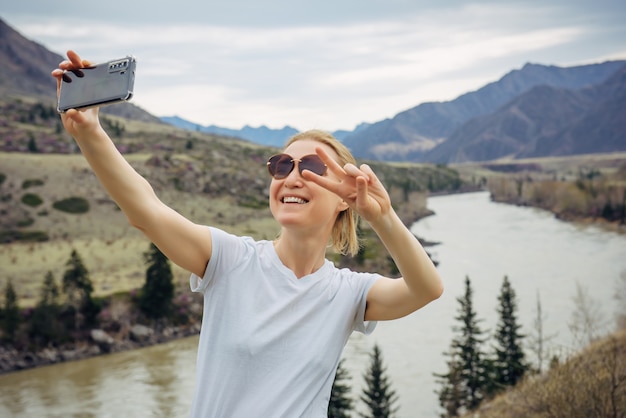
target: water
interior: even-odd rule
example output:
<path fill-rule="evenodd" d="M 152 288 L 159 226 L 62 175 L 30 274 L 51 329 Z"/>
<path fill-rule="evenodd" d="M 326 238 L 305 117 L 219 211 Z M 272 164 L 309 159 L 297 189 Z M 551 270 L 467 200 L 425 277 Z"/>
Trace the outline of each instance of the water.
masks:
<path fill-rule="evenodd" d="M 537 293 L 541 299 L 546 334 L 551 334 L 550 349 L 555 354 L 568 352 L 577 347 L 568 327 L 575 307 L 573 300 L 578 285 L 603 317 L 600 326 L 610 328 L 618 305 L 613 296 L 620 274 L 626 271 L 626 237 L 593 227 L 580 227 L 557 220 L 547 212 L 490 202 L 487 192 L 429 198 L 429 206 L 437 214 L 415 224 L 413 230 L 417 235 L 442 244 L 428 249 L 438 261 L 445 288 L 444 295 L 432 304 L 406 318 L 389 322 L 381 322 L 370 337 L 354 334 L 345 350 L 346 366 L 352 377 L 352 398 L 358 398 L 363 384 L 362 376 L 369 364 L 369 353 L 375 342 L 380 346 L 389 377 L 398 396 L 399 418 L 436 417 L 439 411 L 436 393 L 437 385 L 433 374 L 446 372 L 443 354 L 449 348 L 458 307 L 457 298 L 463 294 L 465 277 L 469 275 L 474 291 L 474 304 L 484 329 L 494 329 L 497 319 L 497 299 L 504 276 L 508 276 L 519 302 L 519 315 L 525 334 L 532 334 Z M 193 337 L 154 347 L 0 376 L 0 417 L 187 417 L 192 395 L 197 338 Z M 357 407 L 362 410 L 362 402 L 356 401 Z"/>

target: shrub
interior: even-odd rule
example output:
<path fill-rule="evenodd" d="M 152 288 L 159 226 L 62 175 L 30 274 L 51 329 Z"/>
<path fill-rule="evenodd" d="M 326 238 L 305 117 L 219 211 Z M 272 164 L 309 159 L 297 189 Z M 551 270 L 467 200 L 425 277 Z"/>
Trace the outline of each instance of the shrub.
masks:
<path fill-rule="evenodd" d="M 6 175 L 4 173 L 0 173 L 0 185 L 2 185 L 6 179 Z"/>
<path fill-rule="evenodd" d="M 90 207 L 89 203 L 86 199 L 79 197 L 70 197 L 53 203 L 53 208 L 60 211 L 68 213 L 77 214 L 84 213 L 88 212 Z"/>
<path fill-rule="evenodd" d="M 47 233 L 43 231 L 28 231 L 10 230 L 5 231 L 0 231 L 0 243 L 9 243 L 15 241 L 37 242 L 41 242 L 48 241 L 49 237 Z"/>
<path fill-rule="evenodd" d="M 39 195 L 31 193 L 27 193 L 22 196 L 21 200 L 23 204 L 33 207 L 36 207 L 42 204 L 43 202 L 42 198 Z"/>
<path fill-rule="evenodd" d="M 22 219 L 17 222 L 16 225 L 21 228 L 27 227 L 33 225 L 35 221 L 32 218 L 28 217 L 23 219 Z"/>
<path fill-rule="evenodd" d="M 26 179 L 22 184 L 22 189 L 26 189 L 31 187 L 44 185 L 44 181 L 40 179 Z"/>

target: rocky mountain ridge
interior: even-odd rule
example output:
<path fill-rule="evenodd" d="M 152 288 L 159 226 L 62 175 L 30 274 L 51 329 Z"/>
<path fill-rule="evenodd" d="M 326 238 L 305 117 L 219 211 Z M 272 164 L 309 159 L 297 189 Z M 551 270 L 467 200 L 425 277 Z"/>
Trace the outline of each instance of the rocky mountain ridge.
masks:
<path fill-rule="evenodd" d="M 626 104 L 624 72 L 626 60 L 569 67 L 563 67 L 529 64 L 508 73 L 499 80 L 447 102 L 422 103 L 391 118 L 371 124 L 360 124 L 353 132 L 339 131 L 333 133 L 350 148 L 357 158 L 374 160 L 448 163 L 513 158 L 551 156 L 621 151 L 626 149 Z M 0 19 L 0 93 L 5 97 L 29 97 L 51 104 L 55 101 L 54 81 L 49 74 L 63 57 L 24 37 Z M 102 108 L 103 113 L 151 123 L 166 123 L 189 130 L 239 138 L 267 146 L 280 147 L 297 130 L 289 126 L 279 129 L 247 126 L 240 130 L 198 125 L 178 117 L 159 118 L 130 103 L 123 103 Z"/>

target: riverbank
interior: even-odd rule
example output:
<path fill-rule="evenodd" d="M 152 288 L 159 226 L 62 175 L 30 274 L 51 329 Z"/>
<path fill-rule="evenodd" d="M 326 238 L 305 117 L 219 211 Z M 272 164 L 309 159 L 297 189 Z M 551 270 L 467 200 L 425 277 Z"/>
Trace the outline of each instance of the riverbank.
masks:
<path fill-rule="evenodd" d="M 64 362 L 80 360 L 100 355 L 136 349 L 198 334 L 202 309 L 202 298 L 185 297 L 181 305 L 188 313 L 189 325 L 169 326 L 160 328 L 132 323 L 136 317 L 132 310 L 134 305 L 127 299 L 120 309 L 119 298 L 109 312 L 117 310 L 116 319 L 108 318 L 106 323 L 99 323 L 98 328 L 84 331 L 72 343 L 52 344 L 42 349 L 29 350 L 34 344 L 25 337 L 14 347 L 3 343 L 0 347 L 0 374 L 7 373 Z M 367 239 L 367 245 L 371 246 L 362 265 L 356 265 L 354 258 L 340 257 L 336 254 L 329 254 L 329 258 L 339 266 L 361 270 L 376 271 L 384 275 L 391 275 L 392 271 L 385 251 L 377 240 Z M 411 192 L 402 199 L 399 193 L 395 197 L 398 203 L 395 208 L 401 220 L 407 225 L 411 225 L 420 219 L 433 214 L 426 207 L 426 194 L 419 192 Z M 176 281 L 181 294 L 189 294 L 188 281 L 188 273 L 177 270 Z M 110 294 L 131 293 L 126 289 L 110 288 Z M 30 318 L 29 307 L 22 307 L 22 318 Z M 369 238 L 374 233 L 366 226 Z M 99 296 L 106 300 L 111 296 Z M 109 305 L 113 302 L 109 301 L 103 305 Z"/>
<path fill-rule="evenodd" d="M 487 329 L 495 329 L 499 292 L 503 277 L 507 275 L 519 299 L 519 316 L 523 334 L 532 335 L 538 294 L 542 305 L 544 335 L 554 336 L 545 344 L 546 358 L 574 351 L 568 324 L 575 310 L 573 300 L 578 284 L 608 323 L 619 305 L 613 297 L 615 280 L 626 267 L 623 252 L 626 236 L 605 233 L 594 227 L 580 228 L 557 220 L 546 212 L 491 202 L 486 192 L 428 198 L 428 205 L 437 214 L 423 219 L 412 226 L 414 234 L 442 244 L 432 248 L 433 254 L 440 262 L 438 269 L 444 281 L 445 291 L 441 298 L 416 313 L 400 320 L 380 322 L 371 336 L 354 333 L 344 351 L 345 365 L 352 378 L 349 382 L 352 397 L 357 398 L 364 386 L 363 375 L 369 363 L 368 355 L 374 343 L 379 344 L 393 389 L 397 392 L 400 405 L 397 418 L 434 417 L 440 413 L 436 391 L 439 387 L 433 374 L 447 371 L 444 354 L 450 347 L 458 304 L 457 297 L 463 294 L 466 274 L 471 278 L 477 315 Z M 197 337 L 189 337 L 150 347 L 53 365 L 0 376 L 0 416 L 78 416 L 88 410 L 94 416 L 185 416 L 188 412 L 194 383 Z M 536 358 L 529 353 L 528 362 Z"/>
<path fill-rule="evenodd" d="M 607 231 L 614 232 L 622 234 L 626 234 L 626 224 L 621 221 L 610 221 L 604 218 L 596 216 L 585 216 L 578 214 L 561 211 L 553 207 L 545 207 L 542 205 L 536 205 L 531 202 L 519 202 L 517 199 L 502 197 L 495 199 L 491 193 L 490 196 L 491 200 L 497 203 L 503 203 L 520 207 L 532 207 L 538 209 L 544 210 L 553 214 L 556 219 L 566 222 L 582 226 L 595 226 Z"/>
<path fill-rule="evenodd" d="M 81 360 L 97 356 L 136 349 L 168 342 L 177 339 L 198 335 L 200 331 L 200 322 L 184 326 L 151 327 L 137 324 L 131 327 L 123 338 L 113 336 L 101 329 L 90 329 L 88 338 L 56 347 L 50 346 L 36 351 L 19 350 L 13 347 L 0 346 L 0 374 L 4 374 L 44 366 L 65 362 Z"/>

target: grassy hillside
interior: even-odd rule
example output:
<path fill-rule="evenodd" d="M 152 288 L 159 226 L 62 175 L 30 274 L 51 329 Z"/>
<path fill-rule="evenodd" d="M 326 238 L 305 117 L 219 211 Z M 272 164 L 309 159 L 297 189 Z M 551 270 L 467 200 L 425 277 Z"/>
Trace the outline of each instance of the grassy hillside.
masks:
<path fill-rule="evenodd" d="M 11 277 L 24 304 L 34 303 L 40 285 L 46 272 L 51 270 L 59 280 L 71 250 L 76 248 L 83 258 L 96 288 L 96 295 L 116 290 L 128 290 L 142 285 L 144 266 L 141 254 L 148 249 L 148 242 L 139 232 L 128 226 L 125 217 L 107 196 L 80 155 L 47 155 L 4 153 L 0 155 L 0 165 L 6 177 L 5 183 L 1 186 L 5 215 L 2 220 L 4 230 L 14 230 L 17 223 L 30 221 L 30 226 L 16 229 L 24 231 L 43 231 L 50 239 L 44 242 L 12 242 L 0 246 L 0 264 L 2 268 L 2 280 Z M 235 233 L 253 235 L 260 238 L 272 238 L 277 230 L 267 209 L 255 209 L 238 205 L 235 197 L 223 196 L 213 198 L 204 194 L 186 192 L 156 181 L 160 197 L 177 210 L 199 223 L 219 226 Z M 82 214 L 66 213 L 53 208 L 54 201 L 73 196 L 84 198 L 89 202 L 89 212 Z M 140 171 L 149 172 L 151 168 L 145 164 L 151 158 L 146 155 L 134 154 L 127 157 Z M 43 202 L 35 208 L 21 203 L 21 197 L 27 193 L 39 195 Z M 22 189 L 22 185 L 29 180 L 41 180 L 42 184 Z M 187 273 L 177 272 L 176 277 L 182 282 L 186 281 Z M 159 175 L 149 176 L 158 180 Z M 13 225 L 6 222 L 13 219 Z"/>
<path fill-rule="evenodd" d="M 44 275 L 49 271 L 60 281 L 72 248 L 78 251 L 91 275 L 96 296 L 139 287 L 143 284 L 145 268 L 142 256 L 150 244 L 143 236 L 128 225 L 124 216 L 102 188 L 68 135 L 60 128 L 58 116 L 50 105 L 27 99 L 0 101 L 0 171 L 0 287 L 9 278 L 13 279 L 22 307 L 35 304 Z M 267 205 L 269 180 L 265 165 L 266 158 L 278 150 L 235 139 L 181 130 L 174 127 L 103 116 L 103 124 L 130 163 L 151 182 L 161 200 L 197 223 L 218 226 L 233 233 L 271 240 L 279 232 Z M 371 163 L 374 169 L 388 187 L 397 211 L 408 224 L 426 213 L 426 197 L 428 190 L 455 191 L 462 186 L 457 172 L 448 168 L 429 165 Z M 360 268 L 382 269 L 383 274 L 393 269 L 366 227 L 365 240 L 370 247 L 365 262 Z M 67 199 L 77 200 L 79 213 L 68 213 L 60 203 Z M 175 268 L 176 281 L 185 286 L 189 274 Z M 340 263 L 352 263 L 331 255 Z"/>
<path fill-rule="evenodd" d="M 513 389 L 489 402 L 485 402 L 478 410 L 467 415 L 467 417 L 494 418 L 525 418 L 529 417 L 542 418 L 601 417 L 626 417 L 626 330 L 622 330 L 588 346 L 581 352 L 561 364 L 555 365 L 545 374 L 528 378 Z"/>

